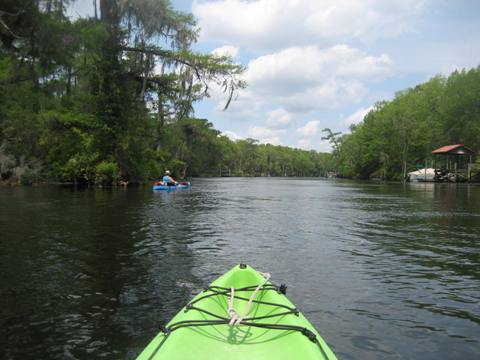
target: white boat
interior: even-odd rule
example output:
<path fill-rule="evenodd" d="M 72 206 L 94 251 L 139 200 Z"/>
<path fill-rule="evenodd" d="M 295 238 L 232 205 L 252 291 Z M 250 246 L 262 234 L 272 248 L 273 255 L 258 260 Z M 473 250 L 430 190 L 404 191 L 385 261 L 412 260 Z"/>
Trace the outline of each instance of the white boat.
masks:
<path fill-rule="evenodd" d="M 431 168 L 423 168 L 425 169 L 421 169 L 408 173 L 408 177 L 409 181 L 416 182 L 432 182 L 434 181 L 435 173 L 435 169 Z"/>

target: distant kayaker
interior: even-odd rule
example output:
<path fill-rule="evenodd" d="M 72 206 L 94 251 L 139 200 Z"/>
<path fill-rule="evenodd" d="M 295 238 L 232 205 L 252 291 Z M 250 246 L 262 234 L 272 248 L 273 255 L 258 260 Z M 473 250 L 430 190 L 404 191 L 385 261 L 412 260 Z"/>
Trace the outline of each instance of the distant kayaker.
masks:
<path fill-rule="evenodd" d="M 171 176 L 171 172 L 168 170 L 166 170 L 164 175 L 162 179 L 165 185 L 169 186 L 173 186 L 178 184 Z"/>

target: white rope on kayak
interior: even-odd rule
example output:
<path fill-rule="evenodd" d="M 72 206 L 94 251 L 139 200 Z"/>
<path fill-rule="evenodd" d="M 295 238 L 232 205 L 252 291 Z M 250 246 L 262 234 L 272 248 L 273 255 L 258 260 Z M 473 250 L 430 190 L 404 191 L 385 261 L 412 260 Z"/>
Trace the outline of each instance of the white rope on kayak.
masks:
<path fill-rule="evenodd" d="M 246 317 L 250 313 L 253 301 L 255 298 L 258 291 L 269 281 L 271 275 L 270 273 L 266 273 L 258 272 L 265 278 L 265 282 L 259 284 L 251 295 L 247 304 L 245 313 L 240 317 L 234 308 L 234 290 L 233 286 L 230 290 L 230 297 L 228 303 L 228 312 L 230 316 L 230 320 L 229 325 L 232 326 L 236 326 L 240 324 L 244 317 Z"/>
<path fill-rule="evenodd" d="M 228 304 L 228 311 L 230 318 L 229 326 L 233 326 L 238 318 L 238 314 L 236 312 L 234 308 L 233 301 L 234 303 L 234 288 L 232 287 L 230 291 L 230 296 Z"/>

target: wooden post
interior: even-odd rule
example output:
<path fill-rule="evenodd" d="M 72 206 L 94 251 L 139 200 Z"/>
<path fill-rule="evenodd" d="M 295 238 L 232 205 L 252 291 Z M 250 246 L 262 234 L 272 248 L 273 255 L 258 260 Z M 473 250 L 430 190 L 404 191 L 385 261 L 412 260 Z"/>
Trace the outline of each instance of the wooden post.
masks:
<path fill-rule="evenodd" d="M 424 180 L 426 183 L 427 179 L 427 158 L 425 161 L 424 177 Z"/>
<path fill-rule="evenodd" d="M 471 173 L 473 169 L 472 168 L 472 155 L 469 155 L 469 159 L 467 175 L 468 182 L 472 181 L 471 180 Z"/>

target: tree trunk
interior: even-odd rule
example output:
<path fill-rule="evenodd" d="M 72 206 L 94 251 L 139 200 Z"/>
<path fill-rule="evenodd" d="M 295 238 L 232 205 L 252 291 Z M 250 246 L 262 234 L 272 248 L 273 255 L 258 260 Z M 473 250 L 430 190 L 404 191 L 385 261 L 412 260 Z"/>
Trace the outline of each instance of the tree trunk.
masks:
<path fill-rule="evenodd" d="M 403 180 L 406 181 L 407 171 L 407 166 L 408 148 L 408 140 L 405 135 L 404 141 L 402 154 L 403 170 Z"/>
<path fill-rule="evenodd" d="M 95 0 L 93 0 L 94 14 L 95 19 L 98 20 L 97 5 L 97 1 Z"/>
<path fill-rule="evenodd" d="M 71 91 L 72 75 L 72 68 L 70 67 L 68 67 L 68 71 L 66 89 L 66 95 L 69 96 L 70 96 Z"/>
<path fill-rule="evenodd" d="M 120 40 L 119 21 L 120 23 L 118 6 L 116 0 L 100 0 L 100 12 L 101 20 L 106 26 L 108 35 L 102 45 L 102 57 L 100 63 L 101 72 L 100 79 L 98 86 L 98 104 L 97 110 L 105 124 L 101 134 L 101 142 L 103 151 L 103 157 L 108 157 L 115 154 L 117 138 L 122 127 L 122 119 L 125 115 L 123 112 L 125 104 L 122 95 L 123 86 L 119 58 L 119 46 Z"/>
<path fill-rule="evenodd" d="M 139 100 L 143 101 L 144 100 L 144 96 L 146 89 L 148 80 L 148 76 L 150 68 L 151 55 L 146 55 L 146 59 L 144 67 L 144 76 L 142 84 L 142 88 L 140 93 Z"/>

